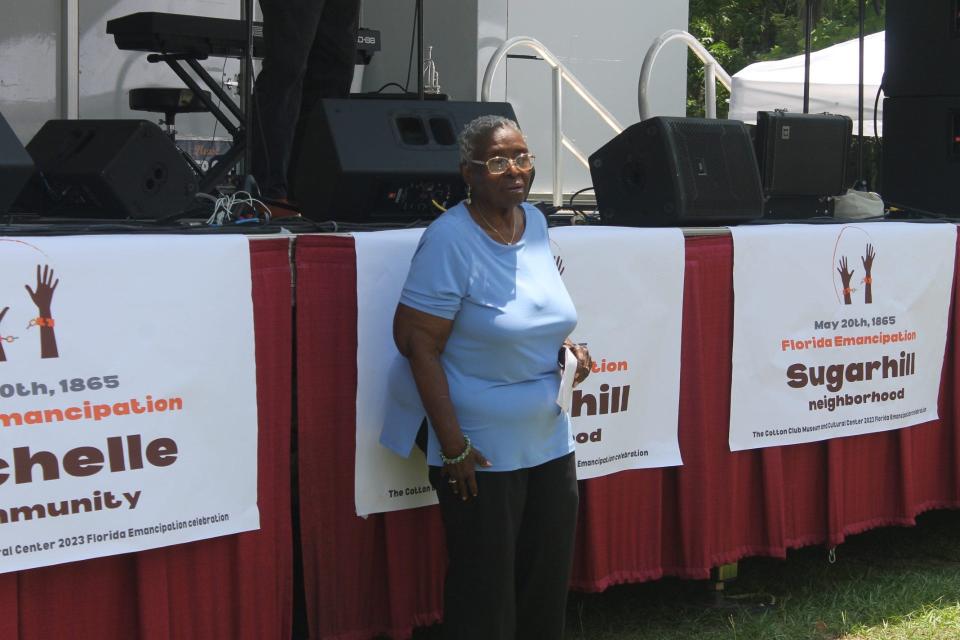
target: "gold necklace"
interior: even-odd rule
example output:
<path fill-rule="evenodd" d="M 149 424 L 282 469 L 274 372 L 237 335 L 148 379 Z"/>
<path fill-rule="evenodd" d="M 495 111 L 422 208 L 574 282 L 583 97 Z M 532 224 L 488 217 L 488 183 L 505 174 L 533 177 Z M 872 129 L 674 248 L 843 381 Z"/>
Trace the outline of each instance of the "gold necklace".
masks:
<path fill-rule="evenodd" d="M 511 209 L 513 224 L 510 242 L 489 222 L 478 206 L 474 205 L 474 207 L 477 213 L 481 218 L 486 226 L 498 236 L 504 244 L 509 245 L 514 244 L 516 235 L 517 225 L 515 211 Z"/>

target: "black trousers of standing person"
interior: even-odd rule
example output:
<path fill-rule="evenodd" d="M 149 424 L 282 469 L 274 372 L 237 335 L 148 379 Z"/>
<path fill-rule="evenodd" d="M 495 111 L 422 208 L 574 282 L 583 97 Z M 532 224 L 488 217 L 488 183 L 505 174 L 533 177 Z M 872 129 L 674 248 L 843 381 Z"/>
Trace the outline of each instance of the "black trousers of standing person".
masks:
<path fill-rule="evenodd" d="M 297 143 L 313 108 L 320 98 L 348 97 L 354 71 L 360 0 L 260 0 L 263 17 L 264 56 L 262 69 L 254 88 L 253 147 L 252 171 L 263 195 L 269 198 L 282 199 L 288 197 L 288 175 L 300 152 Z"/>
<path fill-rule="evenodd" d="M 444 637 L 448 640 L 560 640 L 563 636 L 566 602 L 571 571 L 578 500 L 575 459 L 573 453 L 535 467 L 506 472 L 477 472 L 478 496 L 465 501 L 453 493 L 438 467 L 430 467 L 430 480 L 438 493 L 449 558 L 444 593 Z"/>

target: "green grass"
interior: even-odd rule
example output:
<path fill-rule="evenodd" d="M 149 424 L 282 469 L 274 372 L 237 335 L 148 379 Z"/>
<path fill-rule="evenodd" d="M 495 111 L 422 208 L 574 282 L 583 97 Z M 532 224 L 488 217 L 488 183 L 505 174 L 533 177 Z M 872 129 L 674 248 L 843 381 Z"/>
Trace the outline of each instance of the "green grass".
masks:
<path fill-rule="evenodd" d="M 568 610 L 566 640 L 960 640 L 960 511 L 937 511 L 918 517 L 918 526 L 884 528 L 851 537 L 836 550 L 835 562 L 830 562 L 825 547 L 811 547 L 790 552 L 785 560 L 751 557 L 740 562 L 738 579 L 726 584 L 724 598 L 714 598 L 708 583 L 673 579 L 615 587 L 599 594 L 571 594 Z M 414 640 L 433 640 L 441 637 L 437 627 L 416 631 Z"/>
<path fill-rule="evenodd" d="M 869 640 L 960 639 L 960 512 L 943 512 L 921 515 L 917 527 L 879 529 L 853 537 L 836 549 L 836 560 L 832 564 L 824 547 L 812 547 L 790 552 L 786 560 L 753 557 L 740 562 L 738 579 L 727 584 L 724 599 L 709 598 L 709 584 L 674 580 L 618 587 L 601 594 L 573 594 L 568 613 L 568 640 L 613 640 L 640 639 L 753 640 Z"/>

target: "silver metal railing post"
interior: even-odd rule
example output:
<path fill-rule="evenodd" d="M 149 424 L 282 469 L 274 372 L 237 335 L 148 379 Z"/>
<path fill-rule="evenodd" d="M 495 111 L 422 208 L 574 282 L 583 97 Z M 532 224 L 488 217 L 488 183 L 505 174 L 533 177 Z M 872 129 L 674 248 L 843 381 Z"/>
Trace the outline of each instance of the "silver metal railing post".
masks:
<path fill-rule="evenodd" d="M 494 53 L 485 71 L 482 86 L 481 101 L 489 101 L 493 77 L 497 69 L 510 50 L 517 47 L 524 46 L 533 50 L 552 68 L 553 118 L 553 142 L 552 149 L 554 165 L 553 190 L 553 204 L 559 207 L 562 203 L 562 149 L 567 148 L 582 165 L 589 168 L 586 155 L 568 138 L 562 133 L 562 89 L 564 82 L 577 93 L 600 117 L 618 135 L 624 128 L 619 122 L 547 48 L 536 39 L 524 36 L 518 36 L 505 41 Z"/>
<path fill-rule="evenodd" d="M 552 143 L 554 171 L 553 176 L 553 205 L 558 207 L 562 205 L 563 198 L 562 185 L 562 152 L 563 148 L 562 139 L 562 94 L 563 72 L 562 67 L 558 66 L 552 69 L 553 119 L 553 138 Z"/>
<path fill-rule="evenodd" d="M 716 119 L 717 115 L 716 102 L 716 68 L 718 66 L 714 63 L 708 63 L 705 65 L 704 82 L 705 110 L 706 117 L 710 119 Z"/>
<path fill-rule="evenodd" d="M 706 65 L 705 74 L 705 109 L 708 118 L 716 118 L 716 93 L 715 84 L 717 80 L 729 91 L 732 85 L 731 77 L 719 64 L 709 51 L 691 34 L 682 30 L 668 30 L 656 39 L 649 48 L 644 59 L 638 84 L 638 108 L 641 121 L 647 119 L 652 116 L 647 98 L 647 89 L 651 79 L 653 65 L 660 51 L 665 45 L 674 40 L 681 40 Z"/>

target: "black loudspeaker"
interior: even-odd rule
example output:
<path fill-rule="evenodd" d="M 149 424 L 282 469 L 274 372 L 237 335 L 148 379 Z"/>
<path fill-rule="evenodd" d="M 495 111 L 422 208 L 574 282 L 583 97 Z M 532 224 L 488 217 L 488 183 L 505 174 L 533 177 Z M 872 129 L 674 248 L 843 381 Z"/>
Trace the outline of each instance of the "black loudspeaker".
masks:
<path fill-rule="evenodd" d="M 2 115 L 0 113 L 0 214 L 7 213 L 11 205 L 15 200 L 33 173 L 33 163 L 29 155 Z"/>
<path fill-rule="evenodd" d="M 957 64 L 960 60 L 960 4 L 955 0 L 887 0 L 886 7 L 885 59 L 884 92 L 886 97 L 917 96 L 960 95 L 960 75 L 957 71 Z"/>
<path fill-rule="evenodd" d="M 154 123 L 142 120 L 57 120 L 47 122 L 26 147 L 43 178 L 45 189 L 53 202 L 43 212 L 56 215 L 114 218 L 157 219 L 177 214 L 194 207 L 197 188 L 197 177 L 171 139 Z"/>
<path fill-rule="evenodd" d="M 886 50 L 885 55 L 882 175 L 883 194 L 885 202 L 910 209 L 954 215 L 960 213 L 953 187 L 960 176 L 960 75 L 956 70 L 960 57 L 960 2 L 956 0 L 927 0 L 909 3 L 904 0 L 888 0 L 886 7 Z"/>
<path fill-rule="evenodd" d="M 457 136 L 466 124 L 480 115 L 499 115 L 515 120 L 514 111 L 509 103 L 388 100 L 325 99 L 320 101 L 306 126 L 298 164 L 294 169 L 295 198 L 306 216 L 315 219 L 352 221 L 405 220 L 434 217 L 465 197 L 465 188 L 460 174 Z"/>
<path fill-rule="evenodd" d="M 884 200 L 890 204 L 931 212 L 960 216 L 960 202 L 956 194 L 956 186 L 960 181 L 960 96 L 941 97 L 907 97 L 885 98 L 883 110 L 883 147 L 882 180 Z"/>
<path fill-rule="evenodd" d="M 589 163 L 601 219 L 604 224 L 624 226 L 698 226 L 750 220 L 762 217 L 763 197 L 753 145 L 745 125 L 741 121 L 670 117 L 656 117 L 631 126 L 590 156 Z"/>
<path fill-rule="evenodd" d="M 833 196 L 847 193 L 846 170 L 852 131 L 852 120 L 844 115 L 790 113 L 779 111 L 762 111 L 757 113 L 756 144 L 757 157 L 764 193 L 771 196 Z"/>

